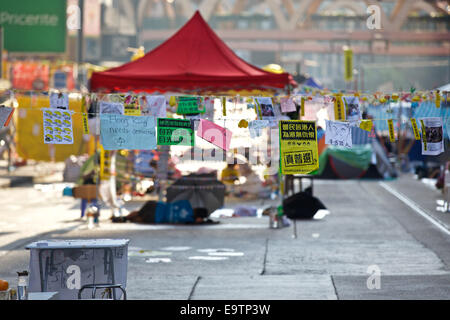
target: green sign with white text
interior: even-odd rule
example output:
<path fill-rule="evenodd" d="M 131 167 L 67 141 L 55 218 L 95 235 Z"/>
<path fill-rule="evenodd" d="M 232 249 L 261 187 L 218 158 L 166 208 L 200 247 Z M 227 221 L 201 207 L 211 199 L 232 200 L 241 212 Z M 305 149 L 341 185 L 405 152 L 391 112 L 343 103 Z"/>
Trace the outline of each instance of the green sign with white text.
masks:
<path fill-rule="evenodd" d="M 190 120 L 178 119 L 162 118 L 158 118 L 157 129 L 158 134 L 157 145 L 175 145 L 190 146 L 194 146 L 194 132 L 192 124 Z"/>
<path fill-rule="evenodd" d="M 66 0 L 1 0 L 0 9 L 0 26 L 2 26 L 4 31 L 4 49 L 10 52 L 41 53 L 64 53 L 66 48 Z"/>

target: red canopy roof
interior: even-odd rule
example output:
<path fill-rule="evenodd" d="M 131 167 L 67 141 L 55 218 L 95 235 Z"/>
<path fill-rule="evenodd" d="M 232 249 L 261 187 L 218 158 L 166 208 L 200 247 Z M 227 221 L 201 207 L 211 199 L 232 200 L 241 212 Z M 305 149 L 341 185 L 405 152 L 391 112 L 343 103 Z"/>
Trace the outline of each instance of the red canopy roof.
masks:
<path fill-rule="evenodd" d="M 91 91 L 117 91 L 121 92 L 134 91 L 189 91 L 193 92 L 210 91 L 265 89 L 283 89 L 288 85 L 297 85 L 289 73 L 278 74 L 270 73 L 249 64 L 237 56 L 213 31 L 198 12 L 177 32 L 165 42 L 141 58 L 137 60 L 103 72 L 94 72 L 91 78 Z"/>

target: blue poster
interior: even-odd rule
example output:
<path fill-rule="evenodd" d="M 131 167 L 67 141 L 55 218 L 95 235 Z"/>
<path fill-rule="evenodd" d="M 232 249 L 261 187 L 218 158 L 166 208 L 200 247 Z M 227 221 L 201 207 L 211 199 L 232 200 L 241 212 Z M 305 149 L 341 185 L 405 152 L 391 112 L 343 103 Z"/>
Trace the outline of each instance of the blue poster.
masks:
<path fill-rule="evenodd" d="M 156 119 L 152 116 L 129 116 L 117 114 L 101 114 L 100 117 L 101 124 L 100 128 L 101 142 L 105 150 L 118 150 L 122 149 L 131 150 L 151 150 L 156 149 Z"/>

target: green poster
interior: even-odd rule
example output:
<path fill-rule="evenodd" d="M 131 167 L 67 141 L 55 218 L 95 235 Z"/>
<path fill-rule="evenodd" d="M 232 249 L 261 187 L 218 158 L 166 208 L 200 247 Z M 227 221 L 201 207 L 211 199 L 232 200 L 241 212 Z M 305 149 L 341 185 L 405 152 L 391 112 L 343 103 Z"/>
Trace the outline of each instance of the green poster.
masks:
<path fill-rule="evenodd" d="M 66 1 L 60 0 L 19 0 L 1 0 L 0 11 L 0 26 L 2 26 L 4 31 L 4 49 L 11 52 L 30 52 L 53 53 L 64 53 L 66 48 Z"/>
<path fill-rule="evenodd" d="M 185 96 L 179 96 L 181 97 L 177 97 L 177 104 L 178 102 L 177 110 L 177 114 L 181 115 L 188 114 L 192 114 L 205 113 L 205 108 L 203 102 L 203 98 L 199 97 Z"/>
<path fill-rule="evenodd" d="M 162 118 L 158 118 L 157 133 L 157 145 L 175 145 L 190 146 L 194 146 L 194 132 L 193 127 L 190 120 Z"/>

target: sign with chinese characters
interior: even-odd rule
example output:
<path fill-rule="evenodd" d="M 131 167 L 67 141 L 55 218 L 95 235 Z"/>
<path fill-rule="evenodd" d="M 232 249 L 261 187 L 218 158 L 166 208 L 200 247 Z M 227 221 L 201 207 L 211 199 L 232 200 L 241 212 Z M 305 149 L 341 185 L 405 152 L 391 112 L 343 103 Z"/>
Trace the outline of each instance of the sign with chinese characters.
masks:
<path fill-rule="evenodd" d="M 329 145 L 338 146 L 349 148 L 353 147 L 352 146 L 352 132 L 351 128 L 350 123 L 346 122 L 341 122 L 325 120 L 326 124 L 325 143 Z"/>
<path fill-rule="evenodd" d="M 319 164 L 317 138 L 317 130 L 315 122 L 311 121 L 289 120 L 279 121 L 280 147 L 280 156 L 281 174 L 306 174 L 319 168 Z"/>
<path fill-rule="evenodd" d="M 162 118 L 158 118 L 157 133 L 158 131 L 157 142 L 158 145 L 175 145 L 190 146 L 194 146 L 194 133 L 193 126 L 191 120 L 177 119 Z"/>
<path fill-rule="evenodd" d="M 181 115 L 186 114 L 192 114 L 205 113 L 205 109 L 203 103 L 203 98 L 201 97 L 183 96 L 178 96 L 177 99 L 178 106 L 177 107 L 177 114 Z"/>

